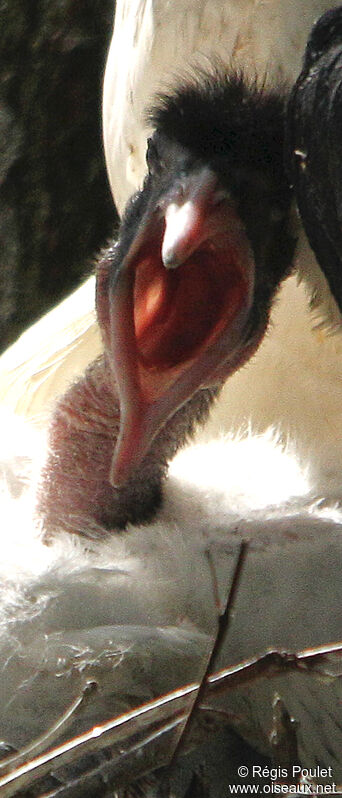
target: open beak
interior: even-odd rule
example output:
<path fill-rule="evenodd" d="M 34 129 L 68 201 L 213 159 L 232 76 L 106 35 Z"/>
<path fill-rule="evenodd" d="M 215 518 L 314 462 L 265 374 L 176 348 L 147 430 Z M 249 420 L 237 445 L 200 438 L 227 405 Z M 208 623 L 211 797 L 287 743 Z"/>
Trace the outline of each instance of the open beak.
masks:
<path fill-rule="evenodd" d="M 120 403 L 120 428 L 112 462 L 110 481 L 115 487 L 124 484 L 141 464 L 155 437 L 168 420 L 200 389 L 220 383 L 243 362 L 247 347 L 248 325 L 254 292 L 254 261 L 243 225 L 231 203 L 221 189 L 213 172 L 204 167 L 183 180 L 182 192 L 167 195 L 152 212 L 147 210 L 112 287 L 105 291 L 98 286 L 98 314 L 105 327 L 104 340 Z"/>

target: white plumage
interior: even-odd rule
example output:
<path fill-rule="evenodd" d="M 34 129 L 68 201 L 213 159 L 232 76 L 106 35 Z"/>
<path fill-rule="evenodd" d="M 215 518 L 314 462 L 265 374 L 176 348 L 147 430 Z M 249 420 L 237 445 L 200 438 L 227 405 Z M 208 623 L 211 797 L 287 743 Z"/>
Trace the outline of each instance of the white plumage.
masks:
<path fill-rule="evenodd" d="M 341 580 L 339 571 L 342 515 L 333 505 L 321 505 L 312 489 L 309 470 L 299 464 L 291 449 L 283 450 L 272 434 L 223 440 L 183 450 L 171 465 L 162 508 L 155 522 L 93 543 L 63 533 L 47 547 L 39 538 L 39 520 L 32 524 L 32 467 L 42 440 L 7 417 L 2 419 L 2 437 L 6 444 L 2 467 L 17 475 L 16 483 L 2 488 L 2 504 L 8 514 L 9 526 L 2 548 L 1 577 L 2 618 L 0 648 L 3 689 L 0 694 L 2 738 L 17 748 L 28 744 L 64 716 L 90 682 L 98 687 L 76 715 L 63 725 L 52 743 L 60 742 L 172 690 L 201 679 L 215 638 L 218 609 L 224 610 L 242 539 L 250 542 L 236 600 L 234 617 L 215 668 L 216 672 L 275 648 L 292 652 L 333 643 L 340 629 Z M 323 680 L 313 674 L 284 674 L 267 679 L 267 675 L 231 692 L 207 696 L 204 703 L 214 721 L 225 720 L 264 753 L 271 754 L 272 700 L 277 692 L 290 713 L 299 721 L 299 756 L 303 766 L 332 766 L 335 780 L 342 777 L 339 679 Z M 317 663 L 317 672 L 340 672 L 338 656 Z M 139 760 L 137 775 L 144 773 L 144 758 L 157 742 L 153 738 Z M 175 736 L 165 742 L 169 760 L 180 730 L 176 727 Z M 57 759 L 52 770 L 63 779 L 68 772 Z M 18 463 L 18 444 L 13 442 L 18 430 L 21 436 L 22 461 Z M 133 754 L 123 766 L 125 774 L 133 771 Z M 113 767 L 119 784 L 123 775 Z M 143 739 L 148 737 L 152 727 L 147 726 Z M 157 747 L 154 756 L 162 756 Z"/>
<path fill-rule="evenodd" d="M 278 645 L 291 651 L 333 642 L 341 636 L 339 563 L 341 550 L 340 479 L 342 412 L 342 343 L 338 311 L 302 233 L 296 256 L 299 277 L 304 277 L 318 307 L 310 313 L 305 285 L 294 276 L 285 281 L 273 310 L 269 332 L 253 360 L 229 380 L 207 426 L 197 439 L 208 440 L 222 430 L 231 433 L 229 440 L 180 453 L 171 468 L 163 507 L 155 523 L 92 545 L 63 535 L 48 548 L 39 539 L 39 519 L 33 522 L 34 488 L 43 446 L 41 439 L 55 398 L 102 348 L 93 310 L 93 278 L 23 335 L 0 359 L 0 395 L 3 409 L 26 419 L 28 427 L 10 415 L 2 422 L 9 448 L 2 459 L 2 500 L 9 523 L 8 546 L 3 550 L 2 583 L 2 667 L 8 681 L 2 700 L 1 736 L 20 747 L 38 733 L 32 702 L 41 701 L 45 729 L 81 691 L 86 678 L 102 680 L 105 699 L 97 698 L 74 731 L 125 709 L 175 687 L 185 678 L 199 678 L 212 643 L 217 617 L 212 572 L 208 566 L 207 551 L 213 559 L 220 599 L 225 602 L 241 538 L 251 540 L 235 618 L 225 645 L 222 665 L 228 666 Z M 104 89 L 104 134 L 107 165 L 114 196 L 120 211 L 143 177 L 147 133 L 142 114 L 158 89 L 173 85 L 186 65 L 207 64 L 214 56 L 256 75 L 260 81 L 292 83 L 298 73 L 307 35 L 316 17 L 332 5 L 328 2 L 303 2 L 290 8 L 286 2 L 195 2 L 118 2 L 114 32 L 108 59 Z M 332 764 L 337 778 L 342 779 L 342 743 L 339 681 L 326 685 L 297 674 L 259 683 L 228 696 L 222 703 L 236 728 L 264 751 L 270 753 L 271 698 L 277 688 L 290 712 L 300 720 L 299 746 L 302 764 Z M 156 666 L 152 681 L 147 674 L 152 661 L 161 662 L 162 672 Z M 164 673 L 172 655 L 175 663 L 171 678 Z M 50 701 L 58 682 L 59 698 Z M 138 682 L 133 678 L 137 670 L 144 674 Z"/>

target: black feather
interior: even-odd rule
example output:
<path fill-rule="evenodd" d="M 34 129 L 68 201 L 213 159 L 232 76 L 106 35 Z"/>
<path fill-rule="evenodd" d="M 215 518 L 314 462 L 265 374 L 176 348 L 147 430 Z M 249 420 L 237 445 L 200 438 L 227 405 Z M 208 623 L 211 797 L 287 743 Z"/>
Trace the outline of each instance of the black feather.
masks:
<path fill-rule="evenodd" d="M 332 293 L 341 311 L 342 309 L 342 6 L 328 12 L 317 22 L 308 41 L 302 71 L 293 89 L 287 111 L 286 156 L 290 180 L 294 187 L 299 210 L 310 244 L 327 279 Z"/>
<path fill-rule="evenodd" d="M 217 175 L 222 185 L 228 190 L 245 225 L 256 263 L 256 277 L 254 311 L 257 317 L 268 307 L 274 292 L 282 279 L 290 272 L 295 242 L 290 233 L 289 212 L 292 196 L 284 164 L 284 132 L 287 98 L 285 89 L 270 90 L 251 82 L 242 73 L 228 72 L 218 68 L 209 72 L 199 71 L 197 77 L 179 85 L 177 89 L 157 97 L 154 107 L 148 111 L 147 120 L 155 130 L 152 141 L 160 157 L 161 170 L 150 177 L 146 190 L 153 196 L 155 182 L 162 182 L 162 171 L 169 175 L 173 174 L 175 166 L 170 157 L 170 142 L 180 145 L 189 155 L 176 169 L 190 170 L 197 162 L 208 165 Z"/>

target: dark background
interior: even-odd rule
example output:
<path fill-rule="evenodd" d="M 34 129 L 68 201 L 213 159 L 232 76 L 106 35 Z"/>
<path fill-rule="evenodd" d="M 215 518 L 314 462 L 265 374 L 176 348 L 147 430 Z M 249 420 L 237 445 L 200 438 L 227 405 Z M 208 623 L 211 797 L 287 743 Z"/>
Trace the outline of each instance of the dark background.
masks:
<path fill-rule="evenodd" d="M 102 82 L 107 50 L 111 36 L 114 8 L 112 0 L 0 0 L 0 350 L 4 349 L 31 322 L 79 283 L 82 277 L 91 272 L 93 256 L 112 232 L 115 222 L 115 212 L 107 181 L 102 144 L 101 117 Z"/>

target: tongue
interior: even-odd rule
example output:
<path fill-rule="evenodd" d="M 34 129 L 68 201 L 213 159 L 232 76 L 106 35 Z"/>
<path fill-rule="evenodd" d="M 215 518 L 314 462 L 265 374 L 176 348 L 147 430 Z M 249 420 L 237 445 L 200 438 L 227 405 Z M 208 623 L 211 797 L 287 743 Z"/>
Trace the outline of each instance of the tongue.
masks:
<path fill-rule="evenodd" d="M 189 214 L 196 222 L 195 226 L 187 225 L 185 233 L 175 238 L 176 245 L 173 249 L 160 224 L 149 222 L 139 234 L 139 244 L 126 257 L 107 308 L 101 315 L 108 320 L 109 330 L 104 336 L 120 402 L 120 428 L 112 462 L 110 481 L 115 487 L 126 483 L 141 464 L 158 432 L 182 405 L 198 390 L 223 380 L 243 358 L 248 317 L 253 297 L 254 264 L 242 224 L 233 209 L 226 204 L 211 210 L 209 215 Z M 166 250 L 177 254 L 177 268 L 165 268 L 163 258 Z"/>
<path fill-rule="evenodd" d="M 163 263 L 166 269 L 175 269 L 188 258 L 198 247 L 199 242 L 202 238 L 210 201 L 217 196 L 217 180 L 210 169 L 204 168 L 193 175 L 188 187 L 187 198 L 182 204 L 175 201 L 170 203 L 165 214 L 165 228 L 161 251 Z"/>

